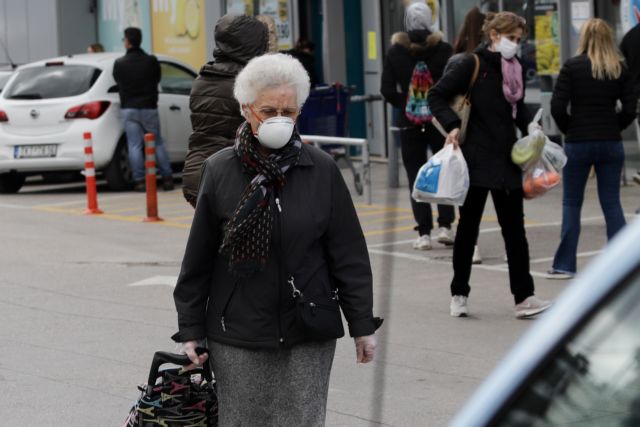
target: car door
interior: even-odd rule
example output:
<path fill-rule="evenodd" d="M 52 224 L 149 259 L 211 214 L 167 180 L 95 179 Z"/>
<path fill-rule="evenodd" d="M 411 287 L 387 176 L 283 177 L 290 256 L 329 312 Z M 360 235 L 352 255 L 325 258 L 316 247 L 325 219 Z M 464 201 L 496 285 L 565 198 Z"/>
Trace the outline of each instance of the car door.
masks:
<path fill-rule="evenodd" d="M 161 131 L 162 137 L 172 163 L 184 162 L 188 146 L 188 139 L 191 133 L 189 98 L 191 87 L 196 76 L 194 72 L 179 64 L 161 60 L 161 77 L 158 107 L 161 124 Z"/>

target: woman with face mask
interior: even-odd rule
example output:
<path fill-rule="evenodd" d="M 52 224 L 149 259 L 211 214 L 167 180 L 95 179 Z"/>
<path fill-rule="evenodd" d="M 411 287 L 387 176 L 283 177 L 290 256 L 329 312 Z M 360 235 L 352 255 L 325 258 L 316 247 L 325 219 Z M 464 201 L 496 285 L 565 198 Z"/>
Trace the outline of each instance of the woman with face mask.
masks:
<path fill-rule="evenodd" d="M 454 246 L 453 262 L 454 276 L 450 286 L 451 292 L 450 314 L 455 317 L 467 316 L 469 312 L 467 302 L 470 291 L 469 282 L 475 241 L 487 198 L 491 194 L 505 243 L 508 261 L 510 288 L 515 304 L 515 317 L 526 318 L 539 314 L 550 306 L 549 302 L 537 298 L 534 294 L 534 284 L 529 269 L 529 251 L 524 227 L 523 194 L 520 168 L 511 162 L 510 155 L 511 149 L 516 140 L 516 125 L 525 135 L 532 116 L 524 104 L 524 74 L 522 65 L 517 57 L 518 46 L 526 31 L 526 24 L 523 18 L 509 12 L 496 13 L 488 13 L 483 27 L 486 43 L 461 60 L 456 61 L 429 93 L 428 100 L 433 113 L 448 133 L 445 143 L 462 150 L 469 169 L 470 187 L 466 200 L 461 208 Z M 464 144 L 460 144 L 458 138 L 461 122 L 456 113 L 449 107 L 449 103 L 457 94 L 466 94 L 476 66 L 476 57 L 479 61 L 479 71 L 477 79 L 470 92 L 471 112 Z"/>
<path fill-rule="evenodd" d="M 355 339 L 356 363 L 366 363 L 373 360 L 376 345 L 375 332 L 383 321 L 372 314 L 372 274 L 365 240 L 348 189 L 334 160 L 322 151 L 302 143 L 294 124 L 309 93 L 309 77 L 301 63 L 289 55 L 268 54 L 251 60 L 236 78 L 234 93 L 246 121 L 238 128 L 234 146 L 223 149 L 205 161 L 194 219 L 174 296 L 178 314 L 179 331 L 173 337 L 196 365 L 208 356 L 198 356 L 194 348 L 208 346 L 218 390 L 220 425 L 303 426 L 324 426 L 329 379 L 337 339 L 343 335 L 340 309 L 346 319 L 350 335 Z"/>

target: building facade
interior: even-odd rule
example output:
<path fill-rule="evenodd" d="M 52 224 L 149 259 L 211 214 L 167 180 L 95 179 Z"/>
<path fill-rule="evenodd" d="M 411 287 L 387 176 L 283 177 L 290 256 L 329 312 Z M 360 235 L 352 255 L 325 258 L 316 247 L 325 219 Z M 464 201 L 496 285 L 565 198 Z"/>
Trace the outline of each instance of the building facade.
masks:
<path fill-rule="evenodd" d="M 512 11 L 526 18 L 530 34 L 520 50 L 527 72 L 527 103 L 545 105 L 548 101 L 554 77 L 558 74 L 561 64 L 575 53 L 581 25 L 590 17 L 601 17 L 611 24 L 619 38 L 638 21 L 632 6 L 640 7 L 640 0 L 0 0 L 0 64 L 12 61 L 19 64 L 54 56 L 84 52 L 89 44 L 99 41 L 108 50 L 122 50 L 122 30 L 128 26 L 139 26 L 144 32 L 143 48 L 151 52 L 173 56 L 190 64 L 197 69 L 212 58 L 215 22 L 225 13 L 263 14 L 271 16 L 276 23 L 280 50 L 290 50 L 301 37 L 314 43 L 315 70 L 321 81 L 328 83 L 338 82 L 352 87 L 354 94 L 378 94 L 384 56 L 392 33 L 403 30 L 404 6 L 415 1 L 425 1 L 433 10 L 434 28 L 443 31 L 448 41 L 453 41 L 467 11 L 477 5 L 484 11 Z M 383 102 L 376 101 L 366 104 L 351 104 L 348 131 L 349 135 L 369 138 L 372 153 L 386 157 L 390 112 Z M 545 128 L 554 125 L 548 116 Z"/>

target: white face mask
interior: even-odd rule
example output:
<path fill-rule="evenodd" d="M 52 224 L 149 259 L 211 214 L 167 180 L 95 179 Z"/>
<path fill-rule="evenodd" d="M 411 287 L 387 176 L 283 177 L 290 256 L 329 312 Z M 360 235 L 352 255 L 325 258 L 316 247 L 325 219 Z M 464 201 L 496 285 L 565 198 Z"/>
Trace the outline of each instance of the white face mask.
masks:
<path fill-rule="evenodd" d="M 295 125 L 295 121 L 289 117 L 277 116 L 264 120 L 257 119 L 260 121 L 256 136 L 260 143 L 262 145 L 267 148 L 276 150 L 285 146 L 291 138 Z"/>
<path fill-rule="evenodd" d="M 501 36 L 498 42 L 494 44 L 494 49 L 498 52 L 500 52 L 503 57 L 508 60 L 512 59 L 516 55 L 518 48 L 518 44 L 510 40 L 504 36 Z"/>

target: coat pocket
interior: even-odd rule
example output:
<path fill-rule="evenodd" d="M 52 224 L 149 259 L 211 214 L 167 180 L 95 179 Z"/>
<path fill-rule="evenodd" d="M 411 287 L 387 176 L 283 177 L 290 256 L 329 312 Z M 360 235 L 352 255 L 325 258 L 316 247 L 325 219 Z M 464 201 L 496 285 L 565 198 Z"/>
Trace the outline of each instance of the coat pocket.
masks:
<path fill-rule="evenodd" d="M 304 326 L 305 330 L 315 339 L 336 339 L 344 336 L 344 330 L 338 302 L 336 299 L 331 299 L 317 298 L 307 299 L 303 296 L 299 296 L 297 304 L 297 312 L 300 323 Z"/>
<path fill-rule="evenodd" d="M 233 285 L 228 297 L 225 302 L 222 306 L 220 322 L 221 324 L 222 331 L 225 332 L 227 331 L 226 326 L 225 320 L 225 316 L 238 286 L 238 281 L 234 281 Z"/>

